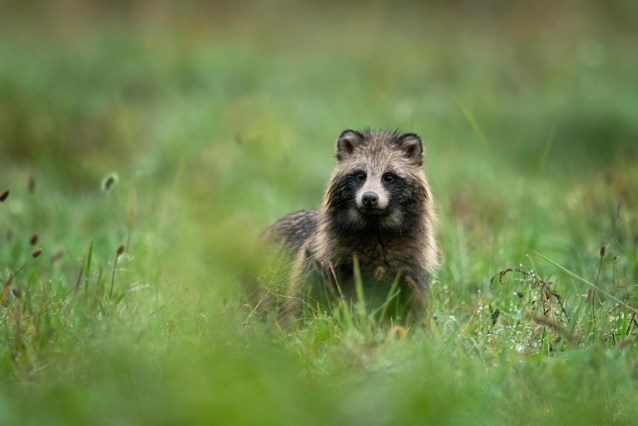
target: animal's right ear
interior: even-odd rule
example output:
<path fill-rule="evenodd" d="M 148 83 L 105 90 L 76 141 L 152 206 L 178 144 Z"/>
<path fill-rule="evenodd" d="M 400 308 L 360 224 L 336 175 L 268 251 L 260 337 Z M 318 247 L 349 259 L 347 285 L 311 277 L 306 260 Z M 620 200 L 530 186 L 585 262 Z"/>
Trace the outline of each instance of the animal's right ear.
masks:
<path fill-rule="evenodd" d="M 359 132 L 354 130 L 348 129 L 343 131 L 337 139 L 336 154 L 337 161 L 341 161 L 351 156 L 353 153 L 356 147 L 363 143 L 365 137 Z"/>

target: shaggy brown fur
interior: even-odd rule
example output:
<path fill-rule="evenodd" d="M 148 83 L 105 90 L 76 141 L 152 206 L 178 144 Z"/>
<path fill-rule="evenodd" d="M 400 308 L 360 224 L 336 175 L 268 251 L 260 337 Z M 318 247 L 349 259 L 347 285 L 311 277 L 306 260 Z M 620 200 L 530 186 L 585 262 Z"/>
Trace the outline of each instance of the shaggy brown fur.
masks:
<path fill-rule="evenodd" d="M 437 248 L 434 234 L 435 216 L 430 188 L 422 169 L 423 157 L 422 143 L 418 135 L 386 131 L 362 131 L 346 130 L 338 137 L 336 153 L 337 162 L 324 197 L 322 208 L 318 210 L 304 210 L 287 215 L 267 230 L 267 238 L 281 243 L 296 255 L 282 314 L 287 319 L 299 317 L 306 297 L 319 300 L 339 295 L 354 297 L 353 258 L 357 257 L 366 295 L 379 290 L 383 298 L 398 273 L 401 277 L 401 293 L 409 295 L 410 305 L 420 311 L 424 308 L 429 283 L 437 265 Z"/>

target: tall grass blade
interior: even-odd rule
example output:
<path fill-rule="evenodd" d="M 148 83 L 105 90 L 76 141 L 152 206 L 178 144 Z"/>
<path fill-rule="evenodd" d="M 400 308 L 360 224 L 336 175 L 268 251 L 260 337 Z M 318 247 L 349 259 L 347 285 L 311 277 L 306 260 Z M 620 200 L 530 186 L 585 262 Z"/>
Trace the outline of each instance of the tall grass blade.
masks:
<path fill-rule="evenodd" d="M 360 320 L 364 320 L 366 316 L 366 307 L 365 303 L 363 285 L 358 257 L 354 254 L 353 259 L 354 283 L 357 296 L 357 313 Z"/>

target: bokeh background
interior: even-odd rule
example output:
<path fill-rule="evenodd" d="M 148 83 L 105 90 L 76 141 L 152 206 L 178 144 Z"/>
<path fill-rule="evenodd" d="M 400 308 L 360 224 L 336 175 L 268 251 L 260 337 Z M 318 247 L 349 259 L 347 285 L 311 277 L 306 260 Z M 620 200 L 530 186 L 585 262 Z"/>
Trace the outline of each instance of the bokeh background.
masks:
<path fill-rule="evenodd" d="M 12 192 L 0 209 L 0 279 L 17 276 L 8 287 L 32 295 L 41 308 L 29 312 L 26 300 L 11 293 L 1 299 L 4 334 L 0 419 L 37 424 L 102 423 L 107 424 L 240 422 L 380 424 L 475 421 L 479 412 L 486 424 L 520 422 L 517 412 L 550 422 L 563 414 L 581 421 L 630 421 L 636 401 L 637 366 L 629 352 L 605 351 L 631 334 L 632 309 L 626 310 L 621 328 L 615 307 L 596 311 L 614 325 L 593 332 L 575 319 L 567 327 L 582 343 L 556 360 L 548 347 L 565 345 L 565 330 L 532 322 L 512 291 L 494 292 L 489 279 L 500 271 L 520 265 L 558 283 L 556 289 L 582 321 L 588 287 L 560 267 L 596 283 L 629 307 L 636 306 L 638 227 L 636 219 L 638 179 L 638 3 L 630 0 L 590 1 L 266 1 L 208 2 L 60 0 L 0 2 L 0 189 Z M 246 323 L 247 310 L 240 280 L 255 261 L 254 242 L 267 225 L 291 210 L 319 206 L 333 163 L 334 141 L 343 128 L 396 128 L 422 135 L 426 148 L 426 170 L 436 199 L 443 261 L 433 293 L 433 318 L 448 319 L 403 343 L 388 343 L 384 326 L 344 330 L 329 317 L 291 335 L 274 327 Z M 106 292 L 86 306 L 68 298 L 69 291 L 91 284 Z M 47 258 L 34 265 L 28 239 L 36 233 Z M 502 310 L 500 334 L 491 334 L 495 308 Z M 126 295 L 112 304 L 112 287 Z M 114 258 L 118 245 L 125 245 L 125 255 Z"/>
<path fill-rule="evenodd" d="M 605 180 L 616 182 L 615 172 L 636 162 L 638 120 L 635 42 L 636 7 L 630 0 L 606 2 L 378 2 L 330 2 L 315 4 L 297 1 L 253 2 L 83 2 L 10 2 L 2 6 L 0 102 L 3 179 L 12 179 L 21 174 L 39 174 L 74 194 L 89 191 L 109 173 L 117 172 L 125 184 L 144 181 L 161 192 L 172 188 L 191 227 L 201 225 L 196 234 L 207 239 L 220 221 L 242 221 L 253 233 L 290 209 L 317 205 L 330 170 L 335 136 L 345 127 L 395 127 L 421 134 L 427 145 L 427 171 L 438 196 L 442 216 L 458 215 L 461 220 L 526 220 L 521 215 L 545 200 L 545 192 L 564 193 Z M 489 197 L 493 212 L 477 212 L 473 197 Z M 529 185 L 527 201 L 506 195 Z"/>

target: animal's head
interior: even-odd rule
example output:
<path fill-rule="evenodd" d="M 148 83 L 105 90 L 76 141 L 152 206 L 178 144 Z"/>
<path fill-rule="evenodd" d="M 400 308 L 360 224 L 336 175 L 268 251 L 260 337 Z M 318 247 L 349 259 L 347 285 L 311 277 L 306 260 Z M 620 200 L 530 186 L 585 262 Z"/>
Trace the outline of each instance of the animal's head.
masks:
<path fill-rule="evenodd" d="M 394 131 L 358 131 L 347 129 L 337 138 L 336 151 L 337 165 L 331 179 L 326 198 L 326 205 L 341 226 L 357 229 L 372 227 L 401 230 L 413 225 L 413 220 L 418 216 L 424 214 L 423 207 L 429 198 L 429 189 L 422 168 L 424 151 L 421 139 L 415 133 L 401 133 Z"/>

